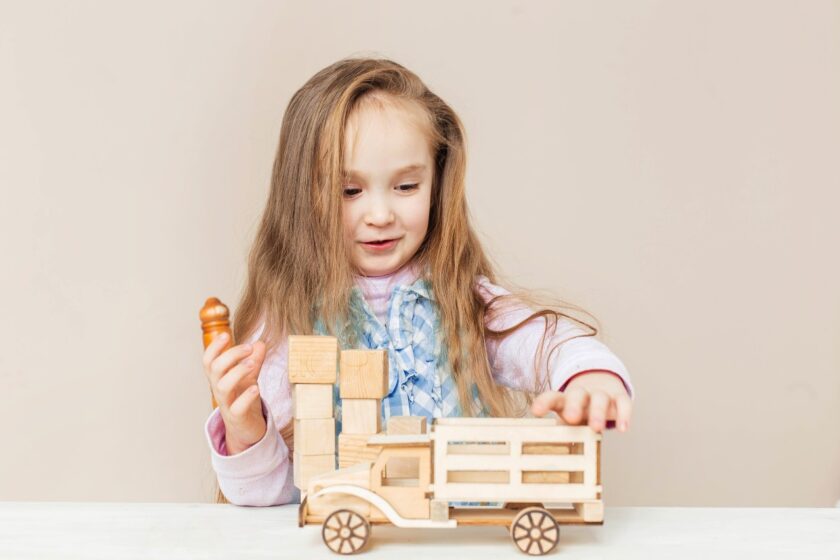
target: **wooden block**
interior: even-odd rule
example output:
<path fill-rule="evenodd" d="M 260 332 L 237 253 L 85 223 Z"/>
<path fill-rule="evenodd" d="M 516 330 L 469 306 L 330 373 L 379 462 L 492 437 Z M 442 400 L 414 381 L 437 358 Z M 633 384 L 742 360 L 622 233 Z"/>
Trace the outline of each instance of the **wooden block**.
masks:
<path fill-rule="evenodd" d="M 294 432 L 294 447 L 295 453 L 303 456 L 316 455 L 335 454 L 335 422 L 333 418 L 310 418 L 306 419 L 295 419 Z"/>
<path fill-rule="evenodd" d="M 449 519 L 449 505 L 447 501 L 432 500 L 430 504 L 430 515 L 432 521 L 445 521 Z"/>
<path fill-rule="evenodd" d="M 297 419 L 326 418 L 333 418 L 334 407 L 333 394 L 334 385 L 330 384 L 292 384 L 293 417 Z"/>
<path fill-rule="evenodd" d="M 378 399 L 342 399 L 341 407 L 342 423 L 342 433 L 351 434 L 368 434 L 373 435 L 380 432 L 381 420 L 380 414 L 381 406 L 381 401 Z"/>
<path fill-rule="evenodd" d="M 388 363 L 387 350 L 342 350 L 340 357 L 340 398 L 383 399 L 388 393 L 389 386 Z"/>
<path fill-rule="evenodd" d="M 313 455 L 301 455 L 296 451 L 293 455 L 293 473 L 294 483 L 296 487 L 305 491 L 311 478 L 320 474 L 331 472 L 335 470 L 335 454 Z"/>
<path fill-rule="evenodd" d="M 388 419 L 386 427 L 387 435 L 410 434 L 423 434 L 427 433 L 427 418 L 424 416 L 393 416 Z"/>
<path fill-rule="evenodd" d="M 336 374 L 338 361 L 338 343 L 336 337 L 326 336 L 313 336 L 291 335 L 289 339 L 289 379 L 291 383 L 322 384 L 335 384 L 337 376 Z"/>
<path fill-rule="evenodd" d="M 371 462 L 375 461 L 381 450 L 381 446 L 367 445 L 370 434 L 356 434 L 340 433 L 338 437 L 339 455 L 339 468 L 344 468 L 362 462 Z"/>

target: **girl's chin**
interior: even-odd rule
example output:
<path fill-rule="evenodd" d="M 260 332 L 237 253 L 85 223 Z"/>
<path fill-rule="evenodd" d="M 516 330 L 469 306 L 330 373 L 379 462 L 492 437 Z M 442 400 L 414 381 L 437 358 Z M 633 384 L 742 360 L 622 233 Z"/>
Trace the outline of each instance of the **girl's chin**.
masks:
<path fill-rule="evenodd" d="M 405 262 L 400 264 L 391 266 L 381 266 L 373 267 L 356 265 L 357 273 L 359 275 L 367 277 L 378 277 L 391 275 L 401 269 Z"/>
<path fill-rule="evenodd" d="M 369 269 L 362 269 L 359 271 L 359 275 L 367 277 L 381 277 L 390 275 L 400 268 L 395 268 L 393 269 L 377 269 L 373 270 Z"/>

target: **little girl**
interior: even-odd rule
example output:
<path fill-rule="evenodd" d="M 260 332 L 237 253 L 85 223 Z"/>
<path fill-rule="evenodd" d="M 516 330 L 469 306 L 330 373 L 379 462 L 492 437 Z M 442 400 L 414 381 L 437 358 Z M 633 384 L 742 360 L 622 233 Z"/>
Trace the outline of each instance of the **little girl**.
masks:
<path fill-rule="evenodd" d="M 228 340 L 219 336 L 204 352 L 203 365 L 218 405 L 204 426 L 220 488 L 231 504 L 274 505 L 300 500 L 293 483 L 290 446 L 292 421 L 287 334 L 327 334 L 338 337 L 341 347 L 388 350 L 390 385 L 381 410 L 383 427 L 391 415 L 454 416 L 482 415 L 503 416 L 544 415 L 554 410 L 569 424 L 588 423 L 594 430 L 602 431 L 613 418 L 621 432 L 627 429 L 631 413 L 632 386 L 625 366 L 609 349 L 565 314 L 546 308 L 535 311 L 524 303 L 530 298 L 501 287 L 470 223 L 465 194 L 465 133 L 459 117 L 413 73 L 389 59 L 344 59 L 320 71 L 293 95 L 284 115 L 268 200 L 249 260 L 248 281 L 234 321 L 234 339 L 245 342 L 221 352 Z"/>

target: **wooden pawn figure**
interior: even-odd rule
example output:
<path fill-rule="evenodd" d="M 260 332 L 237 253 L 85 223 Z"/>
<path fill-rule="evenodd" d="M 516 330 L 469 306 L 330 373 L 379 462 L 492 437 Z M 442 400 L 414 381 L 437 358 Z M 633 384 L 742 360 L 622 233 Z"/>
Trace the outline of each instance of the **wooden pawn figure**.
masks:
<path fill-rule="evenodd" d="M 203 346 L 205 350 L 213 341 L 217 337 L 223 333 L 227 333 L 229 341 L 225 347 L 221 350 L 220 354 L 233 346 L 233 334 L 230 327 L 228 307 L 215 297 L 209 297 L 200 311 L 200 317 L 203 334 Z M 218 405 L 211 391 L 212 406 L 214 410 Z"/>

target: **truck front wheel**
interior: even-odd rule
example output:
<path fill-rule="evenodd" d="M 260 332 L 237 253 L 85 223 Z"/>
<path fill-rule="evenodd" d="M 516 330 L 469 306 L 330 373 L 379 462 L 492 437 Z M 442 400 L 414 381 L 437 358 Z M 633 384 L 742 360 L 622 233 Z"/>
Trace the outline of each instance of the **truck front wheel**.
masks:
<path fill-rule="evenodd" d="M 340 509 L 333 512 L 324 520 L 322 528 L 322 538 L 327 547 L 334 552 L 341 554 L 354 554 L 363 548 L 369 540 L 370 534 L 370 525 L 366 519 L 354 511 L 347 509 Z"/>

